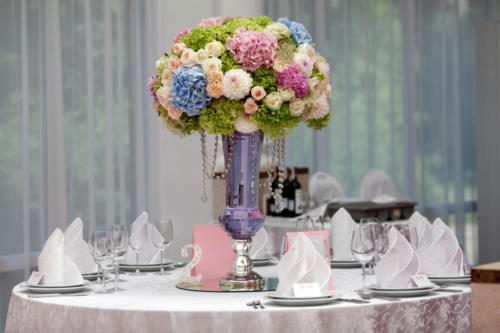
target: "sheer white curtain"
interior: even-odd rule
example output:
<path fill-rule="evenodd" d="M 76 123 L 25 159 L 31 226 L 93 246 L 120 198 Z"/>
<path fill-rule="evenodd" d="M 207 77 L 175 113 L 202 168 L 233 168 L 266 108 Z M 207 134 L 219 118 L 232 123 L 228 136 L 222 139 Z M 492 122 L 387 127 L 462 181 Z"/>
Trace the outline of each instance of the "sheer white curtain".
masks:
<path fill-rule="evenodd" d="M 500 18 L 498 6 L 495 1 L 441 0 L 437 1 L 407 0 L 319 0 L 310 2 L 267 0 L 265 4 L 266 13 L 275 18 L 287 16 L 305 23 L 322 54 L 326 54 L 332 67 L 332 116 L 329 128 L 317 134 L 303 126 L 288 139 L 288 163 L 292 165 L 309 165 L 313 171 L 327 171 L 340 181 L 347 195 L 358 196 L 361 180 L 365 172 L 373 168 L 382 169 L 391 175 L 400 191 L 420 203 L 419 209 L 430 217 L 442 217 L 454 228 L 459 240 L 465 247 L 470 260 L 475 261 L 477 257 L 476 171 L 475 136 L 475 32 L 476 24 L 485 20 Z"/>

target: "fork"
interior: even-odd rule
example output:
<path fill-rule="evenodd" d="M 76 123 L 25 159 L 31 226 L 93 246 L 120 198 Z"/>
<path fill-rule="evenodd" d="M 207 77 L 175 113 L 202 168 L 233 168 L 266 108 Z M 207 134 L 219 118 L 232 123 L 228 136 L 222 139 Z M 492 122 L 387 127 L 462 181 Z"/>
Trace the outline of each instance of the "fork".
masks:
<path fill-rule="evenodd" d="M 255 300 L 253 302 L 254 307 L 257 306 L 259 306 L 261 310 L 262 309 L 266 309 L 265 308 L 259 299 Z"/>
<path fill-rule="evenodd" d="M 373 293 L 371 293 L 364 291 L 361 289 L 357 290 L 354 291 L 364 300 L 369 300 L 373 298 L 385 300 L 393 302 L 396 302 L 401 300 L 400 298 L 392 297 L 381 296 L 377 295 L 373 295 Z"/>

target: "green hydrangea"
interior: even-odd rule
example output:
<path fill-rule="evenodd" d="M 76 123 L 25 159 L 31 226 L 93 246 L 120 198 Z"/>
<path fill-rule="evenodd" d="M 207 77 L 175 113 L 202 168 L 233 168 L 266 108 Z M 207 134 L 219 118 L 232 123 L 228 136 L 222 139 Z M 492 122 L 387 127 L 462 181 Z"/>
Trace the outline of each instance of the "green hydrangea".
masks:
<path fill-rule="evenodd" d="M 217 25 L 206 27 L 195 27 L 191 29 L 188 33 L 180 37 L 178 41 L 180 43 L 184 43 L 188 47 L 196 51 L 204 47 L 208 43 L 214 40 L 218 35 L 218 33 L 222 30 L 222 26 Z"/>
<path fill-rule="evenodd" d="M 278 110 L 272 110 L 262 103 L 260 104 L 258 110 L 254 114 L 250 116 L 251 120 L 256 122 L 261 130 L 272 139 L 281 138 L 289 134 L 290 131 L 297 126 L 301 119 L 292 116 L 289 111 L 289 103 L 285 102 Z"/>
<path fill-rule="evenodd" d="M 291 40 L 292 39 L 288 37 L 286 38 L 281 38 L 278 42 L 277 56 L 279 60 L 283 61 L 287 63 L 292 62 L 293 58 L 294 52 L 296 52 L 297 48 L 296 44 Z"/>
<path fill-rule="evenodd" d="M 234 130 L 234 122 L 243 109 L 243 101 L 238 101 L 230 100 L 224 97 L 217 99 L 212 99 L 211 103 L 207 107 L 203 108 L 200 114 L 200 125 L 210 134 L 220 134 L 231 135 Z"/>
<path fill-rule="evenodd" d="M 318 70 L 317 69 L 313 69 L 311 76 L 312 77 L 316 77 L 321 81 L 326 81 L 327 79 L 325 75 Z"/>
<path fill-rule="evenodd" d="M 247 18 L 236 17 L 231 19 L 224 22 L 224 26 L 220 29 L 222 30 L 217 34 L 217 40 L 218 40 L 225 44 L 227 38 L 233 35 L 237 29 L 242 28 L 249 30 L 259 31 L 262 30 L 261 26 L 255 22 L 254 22 Z"/>
<path fill-rule="evenodd" d="M 312 119 L 305 121 L 307 122 L 307 126 L 314 129 L 315 130 L 320 130 L 323 128 L 328 127 L 330 117 L 330 113 L 328 113 L 325 117 L 318 119 Z"/>
<path fill-rule="evenodd" d="M 273 70 L 263 67 L 259 67 L 255 72 L 251 73 L 253 80 L 253 86 L 262 86 L 268 94 L 277 91 L 277 86 L 276 81 Z"/>
<path fill-rule="evenodd" d="M 182 124 L 184 133 L 188 135 L 192 134 L 193 131 L 199 131 L 200 129 L 200 121 L 199 116 L 190 116 L 183 112 L 180 118 L 179 119 Z"/>
<path fill-rule="evenodd" d="M 220 58 L 220 59 L 222 63 L 222 72 L 226 72 L 232 69 L 238 68 L 242 68 L 242 66 L 236 63 L 232 54 L 229 50 L 225 50 L 227 51 L 224 51 Z"/>
<path fill-rule="evenodd" d="M 268 16 L 258 16 L 254 17 L 248 17 L 248 20 L 253 22 L 257 24 L 262 28 L 264 28 L 268 25 L 274 23 Z"/>

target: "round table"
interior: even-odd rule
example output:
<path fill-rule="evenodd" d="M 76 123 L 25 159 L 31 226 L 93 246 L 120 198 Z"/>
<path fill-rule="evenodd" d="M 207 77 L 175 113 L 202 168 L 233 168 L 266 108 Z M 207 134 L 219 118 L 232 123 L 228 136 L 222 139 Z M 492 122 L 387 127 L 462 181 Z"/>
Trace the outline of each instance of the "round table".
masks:
<path fill-rule="evenodd" d="M 436 293 L 424 297 L 404 298 L 397 303 L 373 298 L 370 304 L 332 303 L 328 305 L 305 307 L 286 307 L 274 305 L 264 298 L 266 292 L 228 293 L 196 292 L 177 289 L 175 285 L 182 269 L 170 271 L 168 276 L 149 275 L 138 277 L 123 275 L 121 286 L 125 291 L 109 294 L 94 294 L 87 296 L 73 296 L 32 299 L 17 285 L 13 290 L 7 318 L 6 332 L 183 332 L 336 332 L 471 332 L 470 288 L 466 285 L 452 287 L 462 289 L 463 293 Z M 332 273 L 334 288 L 342 290 L 344 298 L 358 298 L 354 291 L 362 286 L 360 269 L 334 269 Z M 255 268 L 263 276 L 276 276 L 276 265 Z M 256 310 L 248 306 L 246 302 L 259 298 L 267 308 Z M 374 282 L 374 276 L 367 276 L 367 283 Z M 97 284 L 92 284 L 92 288 L 99 288 Z"/>

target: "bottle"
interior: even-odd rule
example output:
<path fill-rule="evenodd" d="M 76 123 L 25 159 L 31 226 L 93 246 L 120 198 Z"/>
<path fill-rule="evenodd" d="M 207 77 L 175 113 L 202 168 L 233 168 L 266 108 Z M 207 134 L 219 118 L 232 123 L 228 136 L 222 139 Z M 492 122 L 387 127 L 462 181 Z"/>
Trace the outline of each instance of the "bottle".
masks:
<path fill-rule="evenodd" d="M 297 168 L 293 168 L 292 175 L 292 188 L 293 186 L 295 204 L 294 211 L 295 215 L 294 216 L 300 215 L 304 213 L 304 204 L 302 196 L 301 184 L 299 182 L 297 176 Z"/>
<path fill-rule="evenodd" d="M 291 173 L 289 168 L 286 169 L 284 184 L 283 182 L 283 192 L 284 210 L 282 215 L 287 217 L 291 217 L 294 216 L 294 205 L 295 207 L 294 193 L 291 181 L 290 180 L 290 175 Z"/>

